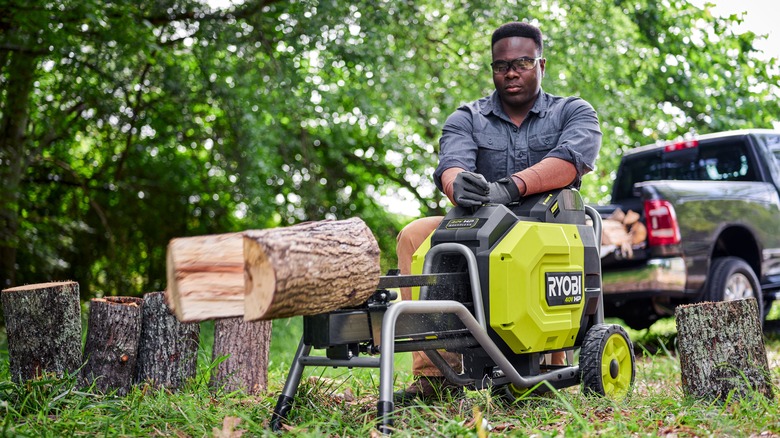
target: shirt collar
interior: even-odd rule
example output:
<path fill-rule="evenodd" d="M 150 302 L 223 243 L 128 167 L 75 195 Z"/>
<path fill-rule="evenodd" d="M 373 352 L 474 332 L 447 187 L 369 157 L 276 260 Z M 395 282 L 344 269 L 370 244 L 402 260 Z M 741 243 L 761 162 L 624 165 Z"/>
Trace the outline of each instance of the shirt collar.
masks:
<path fill-rule="evenodd" d="M 485 116 L 489 115 L 491 112 L 497 116 L 508 120 L 509 119 L 502 107 L 498 93 L 494 90 L 488 100 L 487 104 L 482 107 L 481 113 Z M 541 118 L 545 117 L 547 113 L 549 104 L 549 95 L 540 89 L 539 95 L 529 113 L 534 113 Z"/>

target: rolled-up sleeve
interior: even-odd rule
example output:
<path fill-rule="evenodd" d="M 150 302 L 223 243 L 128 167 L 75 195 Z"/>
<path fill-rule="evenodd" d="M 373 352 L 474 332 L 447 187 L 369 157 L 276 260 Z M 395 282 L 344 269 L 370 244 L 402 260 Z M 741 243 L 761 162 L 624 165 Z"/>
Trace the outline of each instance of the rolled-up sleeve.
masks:
<path fill-rule="evenodd" d="M 476 168 L 476 163 L 478 147 L 473 138 L 473 121 L 472 116 L 469 110 L 465 108 L 460 108 L 451 115 L 447 119 L 442 130 L 442 135 L 439 141 L 440 150 L 439 153 L 439 162 L 434 174 L 434 182 L 439 189 L 443 190 L 441 179 L 442 174 L 449 168 L 458 167 L 473 172 Z"/>
<path fill-rule="evenodd" d="M 596 111 L 587 101 L 579 98 L 569 98 L 566 103 L 561 115 L 563 120 L 561 135 L 557 144 L 546 156 L 562 159 L 572 163 L 576 166 L 578 180 L 586 173 L 595 169 L 595 163 L 601 146 L 602 136 Z"/>

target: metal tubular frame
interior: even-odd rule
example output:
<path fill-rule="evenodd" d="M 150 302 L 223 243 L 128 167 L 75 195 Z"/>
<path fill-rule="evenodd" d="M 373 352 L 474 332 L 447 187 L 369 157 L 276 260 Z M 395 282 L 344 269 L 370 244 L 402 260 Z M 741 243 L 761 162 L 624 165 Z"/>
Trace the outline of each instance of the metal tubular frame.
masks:
<path fill-rule="evenodd" d="M 522 377 L 489 336 L 485 316 L 476 257 L 467 246 L 457 243 L 442 243 L 430 248 L 423 265 L 423 274 L 431 274 L 434 256 L 444 253 L 459 253 L 465 257 L 471 282 L 474 311 L 473 315 L 462 303 L 451 300 L 427 300 L 427 286 L 420 287 L 420 301 L 400 301 L 389 306 L 382 319 L 381 340 L 394 340 L 380 343 L 380 358 L 366 358 L 336 359 L 309 356 L 312 346 L 304 344 L 302 338 L 294 358 L 288 377 L 273 413 L 270 427 L 277 432 L 290 409 L 305 366 L 362 367 L 378 367 L 380 371 L 380 387 L 377 405 L 377 418 L 379 431 L 384 434 L 392 433 L 394 358 L 396 348 L 395 335 L 398 318 L 403 314 L 425 314 L 448 313 L 456 315 L 466 327 L 482 349 L 488 354 L 509 381 L 519 388 L 529 388 L 543 381 L 554 382 L 570 379 L 580 372 L 577 364 L 529 377 Z M 475 380 L 456 373 L 436 351 L 426 349 L 426 354 L 430 353 L 433 361 L 452 382 L 463 385 L 473 384 Z M 585 213 L 592 219 L 596 240 L 600 242 L 602 227 L 601 217 L 594 208 L 585 205 Z M 603 305 L 601 301 L 595 317 L 598 322 L 603 322 Z M 431 347 L 440 347 L 433 341 Z"/>

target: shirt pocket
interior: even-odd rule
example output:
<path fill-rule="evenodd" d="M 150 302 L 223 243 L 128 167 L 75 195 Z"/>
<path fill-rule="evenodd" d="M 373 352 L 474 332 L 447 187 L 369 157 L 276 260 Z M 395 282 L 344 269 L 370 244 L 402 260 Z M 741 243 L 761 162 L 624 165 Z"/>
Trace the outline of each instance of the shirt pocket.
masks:
<path fill-rule="evenodd" d="M 529 145 L 530 165 L 534 165 L 543 159 L 552 149 L 556 147 L 561 135 L 561 131 L 556 131 L 554 132 L 540 133 L 529 137 Z"/>
<path fill-rule="evenodd" d="M 477 172 L 483 174 L 490 182 L 496 179 L 495 175 L 506 176 L 507 172 L 509 143 L 509 139 L 504 135 L 478 133 L 474 135 L 474 139 L 478 147 L 476 167 Z"/>

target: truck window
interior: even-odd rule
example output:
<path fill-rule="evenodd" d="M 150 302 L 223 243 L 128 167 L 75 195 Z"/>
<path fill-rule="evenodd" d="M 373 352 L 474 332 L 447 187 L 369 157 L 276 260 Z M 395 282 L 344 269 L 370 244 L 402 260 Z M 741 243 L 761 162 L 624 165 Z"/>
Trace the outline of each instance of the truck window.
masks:
<path fill-rule="evenodd" d="M 750 166 L 744 143 L 741 142 L 737 143 L 718 143 L 711 145 L 702 145 L 699 158 L 700 179 L 714 181 L 754 181 L 756 178 L 753 168 Z"/>
<path fill-rule="evenodd" d="M 659 149 L 647 154 L 639 154 L 628 159 L 623 163 L 616 187 L 614 201 L 633 197 L 634 184 L 645 181 L 662 180 L 744 181 L 754 181 L 758 176 L 748 155 L 744 139 L 740 137 L 702 143 L 697 147 L 667 152 Z M 779 161 L 780 159 L 780 143 L 777 148 Z"/>

